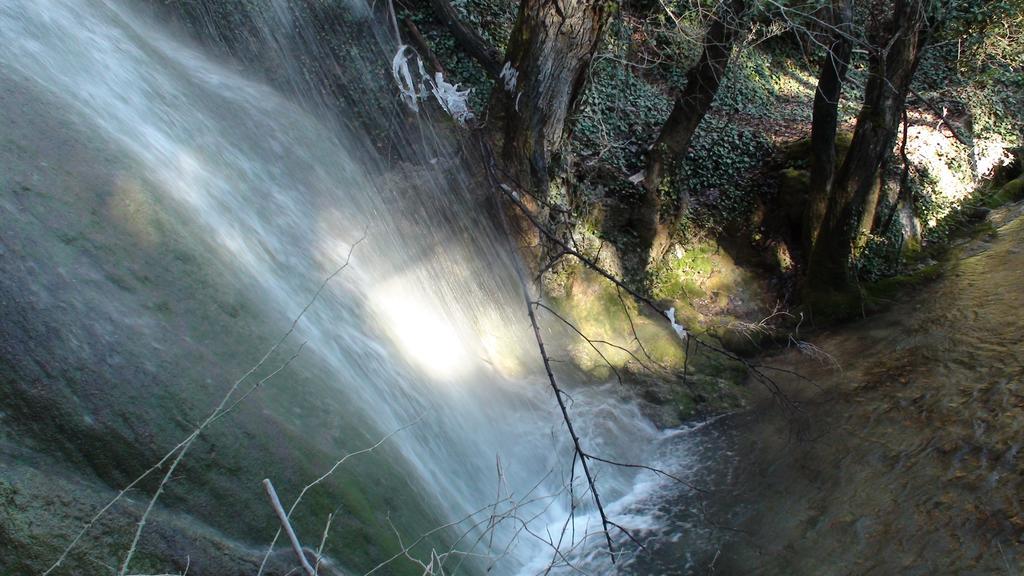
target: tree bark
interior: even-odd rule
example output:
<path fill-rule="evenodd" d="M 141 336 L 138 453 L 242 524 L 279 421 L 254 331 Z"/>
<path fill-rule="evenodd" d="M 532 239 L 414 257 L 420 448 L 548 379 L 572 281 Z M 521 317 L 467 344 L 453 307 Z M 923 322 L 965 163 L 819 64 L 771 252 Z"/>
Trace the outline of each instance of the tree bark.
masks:
<path fill-rule="evenodd" d="M 811 288 L 838 291 L 847 289 L 854 280 L 849 264 L 855 248 L 859 217 L 877 180 L 884 159 L 891 151 L 907 95 L 925 38 L 925 13 L 921 0 L 882 0 L 871 7 L 872 20 L 869 24 L 869 39 L 875 48 L 869 58 L 869 76 L 865 90 L 864 101 L 849 150 L 832 186 L 822 227 L 812 251 L 807 280 Z"/>
<path fill-rule="evenodd" d="M 501 131 L 503 158 L 519 182 L 543 199 L 547 197 L 550 186 L 552 158 L 560 153 L 571 132 L 570 118 L 577 108 L 587 80 L 587 74 L 614 6 L 605 0 L 521 0 L 517 20 L 510 39 L 507 55 L 490 103 L 490 116 L 496 119 Z"/>
<path fill-rule="evenodd" d="M 835 143 L 838 125 L 838 107 L 852 51 L 852 9 L 849 0 L 833 0 L 831 7 L 831 22 L 834 28 L 829 46 L 821 67 L 812 112 L 811 147 L 812 151 L 810 181 L 803 225 L 803 239 L 804 257 L 809 258 L 823 222 L 836 169 L 837 155 Z"/>

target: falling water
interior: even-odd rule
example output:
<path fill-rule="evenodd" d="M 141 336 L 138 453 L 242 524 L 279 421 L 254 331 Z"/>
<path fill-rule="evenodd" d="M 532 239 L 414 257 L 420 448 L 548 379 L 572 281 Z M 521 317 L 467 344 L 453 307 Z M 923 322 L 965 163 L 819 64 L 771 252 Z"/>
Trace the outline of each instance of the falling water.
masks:
<path fill-rule="evenodd" d="M 0 81 L 10 89 L 46 96 L 48 114 L 75 125 L 139 173 L 146 199 L 132 201 L 174 221 L 216 267 L 216 275 L 257 305 L 271 332 L 281 333 L 306 305 L 317 286 L 352 254 L 352 265 L 341 272 L 304 316 L 293 342 L 309 341 L 298 360 L 277 379 L 302 371 L 324 385 L 323 406 L 341 406 L 315 422 L 340 421 L 372 440 L 413 423 L 395 436 L 394 474 L 404 474 L 428 515 L 418 526 L 397 526 L 410 541 L 421 527 L 459 519 L 505 495 L 533 501 L 517 513 L 529 524 L 505 523 L 466 569 L 482 569 L 495 562 L 500 573 L 536 570 L 553 557 L 552 550 L 522 529 L 542 535 L 561 530 L 572 509 L 565 487 L 573 460 L 550 389 L 542 378 L 506 240 L 494 226 L 490 196 L 459 166 L 466 155 L 458 141 L 403 111 L 386 79 L 394 38 L 369 6 L 353 3 L 344 10 L 348 30 L 362 30 L 347 61 L 339 58 L 307 9 L 281 0 L 248 3 L 247 29 L 227 41 L 208 13 L 192 14 L 191 24 L 207 22 L 196 36 L 212 42 L 202 47 L 176 26 L 156 25 L 163 13 L 113 0 L 6 0 L 0 7 Z M 658 431 L 613 386 L 574 388 L 572 411 L 591 450 L 612 458 L 674 467 L 687 457 L 677 435 Z M 621 522 L 649 537 L 658 526 L 657 515 L 645 515 L 638 503 L 661 485 L 652 474 L 597 465 L 599 490 Z M 112 330 L 135 334 L 157 322 L 154 310 L 119 305 L 106 289 L 91 290 L 81 266 L 59 270 L 81 286 L 56 298 L 82 314 L 110 311 Z M 598 525 L 577 477 L 575 538 Z M 606 563 L 596 538 L 571 554 L 602 571 Z M 76 165 L 67 158 L 41 158 L 33 173 L 66 170 L 74 181 Z M 5 236 L 38 234 L 39 242 L 57 242 L 44 228 L 7 228 Z M 289 416 L 298 436 L 322 437 L 303 416 Z M 278 395 L 270 413 L 288 415 L 288 396 Z M 363 447 L 349 438 L 340 438 L 334 455 Z M 369 566 L 388 557 L 393 549 L 370 553 Z M 141 249 L 154 236 L 144 230 L 133 236 Z M 371 506 L 382 507 L 389 495 L 369 493 Z M 167 450 L 178 439 L 160 436 L 156 449 Z M 98 354 L 99 344 L 83 342 L 84 354 Z M 470 529 L 470 521 L 449 530 L 452 536 Z M 4 107 L 0 119 L 26 113 Z M 3 206 L 14 223 L 13 199 Z M 171 394 L 189 395 L 189 383 Z M 158 349 L 144 354 L 174 358 Z M 80 521 L 68 518 L 68 534 Z M 184 301 L 204 295 L 179 294 Z"/>

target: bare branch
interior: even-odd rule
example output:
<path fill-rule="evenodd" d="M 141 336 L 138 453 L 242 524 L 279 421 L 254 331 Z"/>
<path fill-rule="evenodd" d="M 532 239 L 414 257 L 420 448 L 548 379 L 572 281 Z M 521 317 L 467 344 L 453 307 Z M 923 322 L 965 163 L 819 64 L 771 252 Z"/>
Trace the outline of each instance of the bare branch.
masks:
<path fill-rule="evenodd" d="M 647 470 L 670 479 L 695 491 L 702 493 L 707 493 L 707 490 L 696 486 L 672 474 L 661 469 L 645 465 L 619 462 L 599 457 L 588 453 L 585 456 L 590 459 L 618 467 L 641 469 Z"/>

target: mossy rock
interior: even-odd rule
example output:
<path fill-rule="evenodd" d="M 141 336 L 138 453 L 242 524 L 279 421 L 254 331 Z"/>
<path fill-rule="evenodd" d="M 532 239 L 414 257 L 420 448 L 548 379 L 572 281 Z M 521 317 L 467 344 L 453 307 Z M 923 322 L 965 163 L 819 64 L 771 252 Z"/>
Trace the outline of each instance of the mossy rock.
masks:
<path fill-rule="evenodd" d="M 910 274 L 881 279 L 865 288 L 867 299 L 876 306 L 882 301 L 890 301 L 908 288 L 918 287 L 933 281 L 941 277 L 943 269 L 942 264 L 932 264 Z"/>
<path fill-rule="evenodd" d="M 845 290 L 829 290 L 811 291 L 805 288 L 803 295 L 803 303 L 813 315 L 816 324 L 825 325 L 851 320 L 869 313 L 875 313 L 883 310 L 893 303 L 898 296 L 910 289 L 925 285 L 941 277 L 944 269 L 942 263 L 934 263 L 909 274 L 885 278 L 873 283 L 859 287 L 851 287 Z"/>
<path fill-rule="evenodd" d="M 797 168 L 809 169 L 813 152 L 810 136 L 796 141 L 785 147 L 782 152 L 782 157 L 785 165 Z M 852 142 L 852 132 L 841 131 L 837 133 L 835 142 L 836 150 L 836 160 L 837 166 L 843 162 Z"/>
<path fill-rule="evenodd" d="M 1018 201 L 1024 199 L 1024 174 L 1006 183 L 994 194 L 985 201 L 986 206 L 994 208 L 1009 203 Z"/>
<path fill-rule="evenodd" d="M 799 219 L 804 211 L 810 186 L 810 174 L 808 170 L 789 167 L 779 171 L 778 191 L 780 206 L 789 219 Z"/>

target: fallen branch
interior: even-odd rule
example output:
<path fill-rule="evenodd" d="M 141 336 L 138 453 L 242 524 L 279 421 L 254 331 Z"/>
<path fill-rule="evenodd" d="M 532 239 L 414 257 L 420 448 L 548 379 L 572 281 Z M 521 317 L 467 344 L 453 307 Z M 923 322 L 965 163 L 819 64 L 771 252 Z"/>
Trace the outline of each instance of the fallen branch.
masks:
<path fill-rule="evenodd" d="M 291 525 L 287 514 L 282 506 L 270 479 L 264 479 L 262 483 L 265 491 L 276 514 L 287 536 L 304 572 L 309 576 L 316 576 L 314 569 L 309 563 L 305 556 L 301 545 Z"/>
<path fill-rule="evenodd" d="M 549 383 L 554 393 L 565 424 L 573 443 L 575 455 L 578 455 L 593 499 L 600 515 L 605 538 L 612 563 L 615 564 L 615 548 L 611 536 L 609 528 L 611 524 L 606 514 L 586 459 L 586 454 L 582 448 L 580 439 L 575 430 L 563 397 L 563 393 L 556 380 L 551 364 L 551 360 L 547 354 L 534 307 L 534 302 L 531 298 L 529 286 L 517 256 L 512 254 L 515 264 L 515 270 L 520 283 L 528 314 Z M 507 220 L 502 213 L 502 220 L 503 227 L 511 249 L 512 245 L 511 241 L 512 237 Z M 569 254 L 578 253 L 563 243 L 563 247 Z"/>
<path fill-rule="evenodd" d="M 499 51 L 492 46 L 475 30 L 471 28 L 463 22 L 454 8 L 448 0 L 429 0 L 436 16 L 449 30 L 463 51 L 478 62 L 492 78 L 498 78 L 502 65 L 502 56 Z"/>
<path fill-rule="evenodd" d="M 969 149 L 973 150 L 973 145 L 968 139 L 961 135 L 947 118 L 945 112 L 937 105 L 914 89 L 910 87 L 909 92 L 920 100 L 938 116 L 940 122 L 946 126 L 956 140 Z"/>
<path fill-rule="evenodd" d="M 543 362 L 549 383 L 554 393 L 563 417 L 566 427 L 573 442 L 575 452 L 580 455 L 580 461 L 596 506 L 600 515 L 611 560 L 615 564 L 615 550 L 609 529 L 611 525 L 605 512 L 588 465 L 585 452 L 581 446 L 580 438 L 576 433 L 563 398 L 563 393 L 556 381 L 545 347 L 529 292 L 529 287 L 517 260 L 516 265 L 516 271 L 520 281 L 526 302 L 529 317 Z"/>
<path fill-rule="evenodd" d="M 393 436 L 411 427 L 419 422 L 423 417 L 419 417 L 411 422 L 389 433 L 374 444 L 366 448 L 347 454 L 332 465 L 327 471 L 312 482 L 304 486 L 289 508 L 286 514 L 286 518 L 290 518 L 306 493 L 312 488 L 325 480 L 341 467 L 347 460 L 353 457 L 372 452 Z M 282 530 L 278 530 L 275 534 L 265 554 L 257 573 L 257 576 L 262 576 L 278 538 L 279 538 Z"/>
<path fill-rule="evenodd" d="M 433 51 L 427 43 L 414 22 L 409 17 L 403 18 L 403 25 L 407 30 L 411 43 L 415 48 L 426 60 L 431 69 L 431 73 L 445 73 L 443 68 Z"/>

